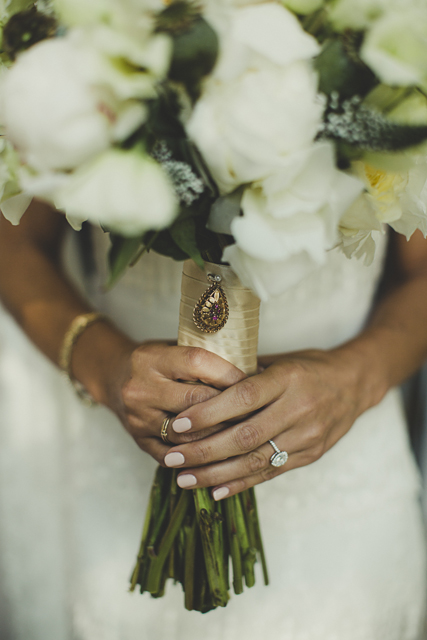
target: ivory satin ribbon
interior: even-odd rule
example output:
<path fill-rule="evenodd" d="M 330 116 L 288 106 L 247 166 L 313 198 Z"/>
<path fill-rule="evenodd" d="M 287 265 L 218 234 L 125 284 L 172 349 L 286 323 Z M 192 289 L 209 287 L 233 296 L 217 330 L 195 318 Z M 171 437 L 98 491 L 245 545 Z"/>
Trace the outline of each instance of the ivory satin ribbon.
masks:
<path fill-rule="evenodd" d="M 257 358 L 260 300 L 248 289 L 243 286 L 237 276 L 229 266 L 206 263 L 203 272 L 191 259 L 184 263 L 183 269 L 178 338 L 178 345 L 183 346 L 201 347 L 222 357 L 236 366 L 249 376 L 257 372 Z M 204 333 L 194 325 L 193 316 L 194 307 L 211 284 L 207 278 L 207 274 L 221 275 L 222 279 L 221 285 L 227 298 L 229 309 L 229 318 L 225 326 L 215 334 Z"/>

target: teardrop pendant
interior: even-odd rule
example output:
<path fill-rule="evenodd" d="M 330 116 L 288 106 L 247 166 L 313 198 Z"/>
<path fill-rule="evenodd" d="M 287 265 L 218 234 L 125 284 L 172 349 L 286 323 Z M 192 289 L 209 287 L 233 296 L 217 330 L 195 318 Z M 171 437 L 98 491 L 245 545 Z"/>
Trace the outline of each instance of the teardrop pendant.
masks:
<path fill-rule="evenodd" d="M 222 278 L 218 275 L 208 274 L 207 277 L 212 284 L 205 292 L 195 306 L 193 314 L 193 320 L 196 326 L 204 333 L 216 333 L 224 327 L 229 317 L 229 309 L 227 299 L 224 291 L 221 285 Z"/>

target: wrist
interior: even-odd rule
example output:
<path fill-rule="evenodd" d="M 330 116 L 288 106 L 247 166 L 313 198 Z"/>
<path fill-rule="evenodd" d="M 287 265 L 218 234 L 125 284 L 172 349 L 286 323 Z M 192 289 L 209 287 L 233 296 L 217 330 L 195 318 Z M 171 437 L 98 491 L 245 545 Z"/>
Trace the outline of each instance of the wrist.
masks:
<path fill-rule="evenodd" d="M 97 403 L 102 404 L 117 412 L 121 403 L 121 387 L 128 373 L 129 356 L 136 346 L 135 342 L 125 335 L 106 319 L 101 319 L 86 329 L 78 339 L 73 349 L 71 363 L 71 368 L 74 378 L 80 382 Z"/>
<path fill-rule="evenodd" d="M 361 334 L 362 335 L 339 347 L 334 350 L 336 354 L 340 357 L 348 372 L 348 383 L 353 387 L 358 403 L 358 413 L 359 415 L 379 403 L 391 387 L 386 368 L 378 348 L 378 344 L 373 336 Z"/>

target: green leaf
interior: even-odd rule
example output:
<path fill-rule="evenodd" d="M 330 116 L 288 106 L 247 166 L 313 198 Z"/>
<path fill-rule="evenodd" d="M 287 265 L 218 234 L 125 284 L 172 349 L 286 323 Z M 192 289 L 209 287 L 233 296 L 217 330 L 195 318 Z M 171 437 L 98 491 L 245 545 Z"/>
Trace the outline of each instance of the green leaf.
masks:
<path fill-rule="evenodd" d="M 204 262 L 197 244 L 196 229 L 196 224 L 193 217 L 187 216 L 187 217 L 179 219 L 174 223 L 170 229 L 170 233 L 172 238 L 176 244 L 187 256 L 191 258 L 203 269 Z"/>
<path fill-rule="evenodd" d="M 156 236 L 154 240 L 150 240 L 150 249 L 161 255 L 172 258 L 177 261 L 183 261 L 188 259 L 188 254 L 182 251 L 174 241 L 171 236 L 169 230 L 165 230 L 155 235 Z M 148 234 L 144 238 L 144 243 L 147 243 L 149 236 Z"/>
<path fill-rule="evenodd" d="M 333 39 L 327 41 L 323 49 L 319 55 L 314 61 L 315 67 L 319 74 L 319 91 L 328 95 L 337 92 L 341 98 L 347 98 L 356 95 L 364 96 L 377 84 L 377 80 L 375 76 L 367 66 L 360 60 L 357 54 L 356 48 L 350 52 L 348 43 L 341 39 Z"/>
<path fill-rule="evenodd" d="M 112 242 L 108 258 L 110 272 L 106 287 L 109 289 L 115 285 L 118 280 L 122 277 L 127 269 L 132 263 L 140 251 L 142 242 L 142 237 L 126 238 L 114 234 L 110 234 L 111 244 Z"/>
<path fill-rule="evenodd" d="M 194 23 L 190 29 L 182 33 L 176 35 L 173 42 L 173 53 L 169 76 L 173 80 L 179 82 L 183 82 L 186 86 L 192 98 L 197 98 L 201 80 L 212 71 L 215 65 L 217 59 L 219 48 L 218 38 L 215 32 L 212 28 L 204 19 L 200 17 Z"/>

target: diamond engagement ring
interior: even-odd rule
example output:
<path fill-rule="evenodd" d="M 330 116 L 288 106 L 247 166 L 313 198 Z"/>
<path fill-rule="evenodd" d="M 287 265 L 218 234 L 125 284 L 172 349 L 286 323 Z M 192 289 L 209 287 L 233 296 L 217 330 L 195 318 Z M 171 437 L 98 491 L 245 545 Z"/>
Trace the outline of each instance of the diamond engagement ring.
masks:
<path fill-rule="evenodd" d="M 161 437 L 163 441 L 165 444 L 173 446 L 173 443 L 169 440 L 168 436 L 168 432 L 167 432 L 169 424 L 172 418 L 172 416 L 167 416 L 164 420 L 162 424 L 161 433 Z"/>
<path fill-rule="evenodd" d="M 269 443 L 273 448 L 275 452 L 270 459 L 270 464 L 274 467 L 280 467 L 286 464 L 289 457 L 287 451 L 281 451 L 274 442 L 273 440 L 268 440 Z"/>

